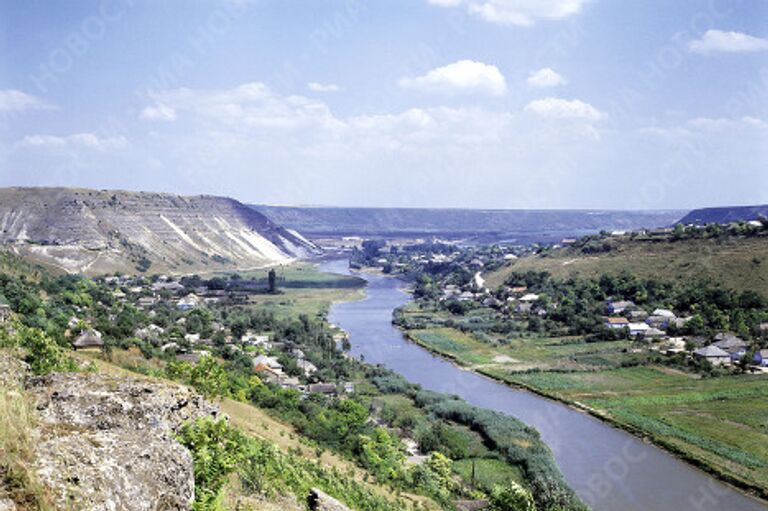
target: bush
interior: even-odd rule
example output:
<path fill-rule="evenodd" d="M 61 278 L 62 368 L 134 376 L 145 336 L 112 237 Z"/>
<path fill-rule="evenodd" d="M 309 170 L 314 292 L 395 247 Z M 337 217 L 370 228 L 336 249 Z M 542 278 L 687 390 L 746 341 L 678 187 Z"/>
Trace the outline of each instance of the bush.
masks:
<path fill-rule="evenodd" d="M 27 355 L 24 360 L 30 365 L 31 371 L 37 375 L 60 371 L 76 371 L 78 368 L 75 363 L 55 341 L 46 335 L 41 330 L 34 328 L 22 327 L 19 334 L 19 345 L 27 350 Z"/>
<path fill-rule="evenodd" d="M 195 501 L 193 505 L 193 511 L 218 511 L 222 509 L 220 503 L 221 491 L 229 475 L 234 471 L 245 456 L 245 437 L 237 430 L 229 426 L 226 420 L 215 421 L 208 416 L 183 425 L 177 440 L 191 451 L 194 461 Z"/>
<path fill-rule="evenodd" d="M 494 487 L 490 495 L 491 509 L 494 511 L 535 511 L 536 507 L 532 495 L 526 489 L 511 481 L 503 486 L 498 485 Z"/>

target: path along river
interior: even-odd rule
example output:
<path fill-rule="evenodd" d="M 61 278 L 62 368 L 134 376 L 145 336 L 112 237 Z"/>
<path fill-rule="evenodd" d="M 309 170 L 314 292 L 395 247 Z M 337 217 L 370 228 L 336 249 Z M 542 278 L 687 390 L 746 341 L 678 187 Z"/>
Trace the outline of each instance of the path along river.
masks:
<path fill-rule="evenodd" d="M 594 511 L 766 511 L 768 506 L 740 493 L 658 448 L 575 409 L 526 391 L 513 388 L 460 368 L 405 339 L 401 332 L 391 324 L 393 310 L 411 299 L 402 288 L 402 282 L 395 278 L 364 273 L 354 273 L 367 281 L 366 296 L 363 300 L 334 304 L 329 314 L 329 320 L 345 330 L 350 336 L 352 354 L 358 357 L 363 355 L 366 362 L 382 364 L 427 389 L 458 395 L 473 405 L 509 414 L 536 428 L 552 450 L 559 466 L 570 485 Z M 324 271 L 350 275 L 346 260 L 325 262 L 320 268 Z"/>

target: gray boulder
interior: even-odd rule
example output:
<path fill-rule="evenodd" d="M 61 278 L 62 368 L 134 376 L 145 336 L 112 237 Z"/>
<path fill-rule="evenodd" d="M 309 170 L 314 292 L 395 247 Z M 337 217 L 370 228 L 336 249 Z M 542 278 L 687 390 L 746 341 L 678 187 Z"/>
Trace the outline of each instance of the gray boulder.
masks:
<path fill-rule="evenodd" d="M 50 490 L 58 506 L 103 511 L 178 511 L 190 509 L 194 496 L 193 460 L 188 450 L 175 441 L 174 434 L 185 421 L 204 416 L 218 416 L 218 409 L 185 387 L 132 378 L 119 378 L 96 374 L 56 373 L 28 379 L 28 391 L 35 401 L 39 417 L 36 471 L 42 483 Z"/>
<path fill-rule="evenodd" d="M 351 509 L 336 499 L 318 489 L 314 488 L 310 490 L 310 494 L 308 498 L 308 502 L 309 508 L 313 511 L 352 511 Z"/>

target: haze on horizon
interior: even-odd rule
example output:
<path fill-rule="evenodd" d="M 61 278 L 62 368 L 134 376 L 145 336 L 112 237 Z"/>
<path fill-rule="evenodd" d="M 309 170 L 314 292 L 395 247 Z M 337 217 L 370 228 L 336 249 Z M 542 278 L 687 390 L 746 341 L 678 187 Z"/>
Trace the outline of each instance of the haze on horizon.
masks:
<path fill-rule="evenodd" d="M 706 206 L 768 203 L 768 2 L 715 0 L 622 2 L 603 0 L 379 0 L 319 0 L 309 3 L 268 0 L 206 0 L 198 2 L 133 0 L 0 2 L 0 186 L 68 186 L 225 195 L 250 203 L 352 206 L 579 209 L 685 209 Z"/>

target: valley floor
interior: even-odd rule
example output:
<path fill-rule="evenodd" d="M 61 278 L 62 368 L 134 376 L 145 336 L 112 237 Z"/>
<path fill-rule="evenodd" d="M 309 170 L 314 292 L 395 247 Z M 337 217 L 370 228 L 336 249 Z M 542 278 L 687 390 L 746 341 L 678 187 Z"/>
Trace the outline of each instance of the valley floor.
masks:
<path fill-rule="evenodd" d="M 768 499 L 768 374 L 746 374 L 704 378 L 668 367 L 653 365 L 622 367 L 620 362 L 631 345 L 628 341 L 586 343 L 574 338 L 517 338 L 503 345 L 452 328 L 441 327 L 406 330 L 408 337 L 418 344 L 461 365 L 493 378 L 581 408 L 600 418 L 645 438 L 728 482 Z M 402 312 L 407 316 L 424 317 L 425 313 L 412 303 Z"/>

